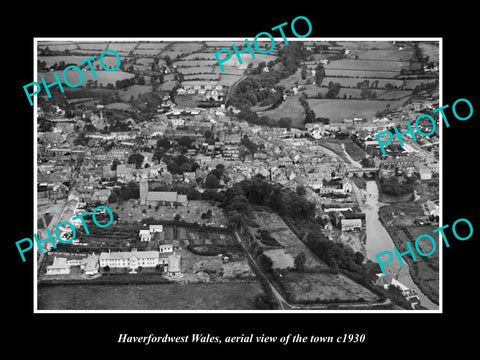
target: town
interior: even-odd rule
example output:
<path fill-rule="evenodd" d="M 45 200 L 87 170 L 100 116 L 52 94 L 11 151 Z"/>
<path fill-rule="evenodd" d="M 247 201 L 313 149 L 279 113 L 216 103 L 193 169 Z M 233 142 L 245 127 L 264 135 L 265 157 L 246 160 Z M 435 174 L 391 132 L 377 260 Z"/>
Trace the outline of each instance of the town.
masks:
<path fill-rule="evenodd" d="M 123 59 L 116 71 L 106 70 L 119 63 L 115 56 L 104 56 L 101 68 L 95 61 L 82 69 L 82 86 L 37 95 L 37 233 L 40 240 L 47 237 L 46 230 L 66 221 L 76 226 L 75 238 L 70 242 L 43 242 L 37 255 L 38 309 L 88 309 L 74 300 L 79 295 L 96 308 L 156 310 L 170 309 L 251 310 L 373 310 L 438 309 L 439 266 L 437 254 L 408 263 L 408 272 L 392 265 L 381 270 L 374 254 L 403 246 L 406 242 L 439 226 L 439 116 L 433 110 L 439 107 L 439 59 L 438 42 L 290 40 L 241 63 L 232 57 L 220 71 L 214 52 L 231 45 L 232 41 L 91 41 L 46 41 L 38 40 L 37 74 L 51 83 L 67 66 L 76 65 L 87 56 L 113 51 Z M 407 136 L 379 146 L 375 133 L 406 129 L 406 124 L 426 113 L 437 122 L 433 132 L 431 120 L 415 124 L 425 135 L 414 140 Z M 113 223 L 107 228 L 90 227 L 87 234 L 78 216 L 104 205 L 113 212 Z M 64 74 L 64 81 L 78 83 L 78 71 Z M 62 228 L 62 239 L 73 237 L 70 227 Z M 258 41 L 259 48 L 270 48 L 270 41 Z M 136 292 L 135 284 L 143 284 L 142 294 Z M 80 219 L 88 223 L 94 220 L 88 215 Z M 429 254 L 428 242 L 420 250 Z M 233 41 L 241 49 L 246 43 Z"/>

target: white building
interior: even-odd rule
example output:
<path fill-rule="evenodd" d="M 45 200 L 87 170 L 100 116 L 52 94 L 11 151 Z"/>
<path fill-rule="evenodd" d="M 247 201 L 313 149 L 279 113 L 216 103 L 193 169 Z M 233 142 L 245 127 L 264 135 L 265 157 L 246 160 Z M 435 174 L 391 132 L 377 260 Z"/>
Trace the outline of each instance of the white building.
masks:
<path fill-rule="evenodd" d="M 101 252 L 99 260 L 100 267 L 108 266 L 111 268 L 130 268 L 134 270 L 141 266 L 142 267 L 154 267 L 159 264 L 159 251 L 137 251 L 136 249 L 132 249 L 132 251 L 128 252 Z"/>
<path fill-rule="evenodd" d="M 152 236 L 150 230 L 146 229 L 141 229 L 139 232 L 139 236 L 142 242 L 143 241 L 150 241 Z"/>
<path fill-rule="evenodd" d="M 342 231 L 348 231 L 357 230 L 357 231 L 361 230 L 362 226 L 362 220 L 360 219 L 342 219 L 341 222 Z"/>
<path fill-rule="evenodd" d="M 180 275 L 181 271 L 181 266 L 180 268 L 181 260 L 181 256 L 179 255 L 173 254 L 175 255 L 170 255 L 168 258 L 168 275 L 172 276 L 176 276 Z"/>
<path fill-rule="evenodd" d="M 163 225 L 150 225 L 149 228 L 150 233 L 163 232 Z"/>
<path fill-rule="evenodd" d="M 47 275 L 51 275 L 68 274 L 70 273 L 70 266 L 71 265 L 67 264 L 67 259 L 65 258 L 60 258 L 54 257 L 54 260 L 52 265 L 47 266 L 46 273 Z"/>

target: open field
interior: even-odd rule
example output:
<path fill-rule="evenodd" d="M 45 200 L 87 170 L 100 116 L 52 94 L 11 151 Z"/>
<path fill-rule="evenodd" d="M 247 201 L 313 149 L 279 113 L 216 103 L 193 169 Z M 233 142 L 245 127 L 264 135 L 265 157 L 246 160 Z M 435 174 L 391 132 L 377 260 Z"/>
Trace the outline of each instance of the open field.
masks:
<path fill-rule="evenodd" d="M 106 49 L 108 44 L 105 42 L 76 42 L 76 45 L 77 43 L 79 49 L 88 50 L 102 51 Z"/>
<path fill-rule="evenodd" d="M 304 125 L 305 113 L 304 109 L 298 100 L 299 96 L 298 94 L 296 95 L 287 97 L 287 99 L 280 104 L 280 106 L 275 109 L 270 110 L 261 112 L 258 113 L 259 117 L 265 115 L 272 119 L 276 119 L 277 120 L 283 117 L 288 117 L 292 118 L 292 127 L 303 128 Z"/>
<path fill-rule="evenodd" d="M 122 89 L 118 91 L 119 97 L 120 95 L 121 100 L 126 102 L 130 101 L 131 96 L 133 95 L 133 96 L 136 100 L 140 94 L 151 93 L 153 88 L 149 85 L 133 85 L 126 88 Z"/>
<path fill-rule="evenodd" d="M 164 48 L 161 55 L 163 57 L 168 55 L 171 59 L 175 59 L 178 56 L 185 56 L 197 52 L 203 48 L 204 44 L 200 42 L 175 42 L 170 44 Z"/>
<path fill-rule="evenodd" d="M 287 78 L 286 79 L 282 79 L 278 84 L 278 86 L 282 86 L 286 89 L 290 89 L 294 87 L 296 82 L 299 84 L 303 84 L 305 81 L 301 79 L 301 68 L 298 68 L 296 72 Z"/>
<path fill-rule="evenodd" d="M 211 67 L 217 64 L 216 60 L 202 59 L 200 60 L 182 60 L 174 62 L 174 65 L 178 66 L 180 69 L 178 70 L 181 70 L 181 68 L 204 67 Z"/>
<path fill-rule="evenodd" d="M 134 54 L 142 56 L 152 56 L 150 57 L 156 56 L 160 54 L 161 50 L 153 49 L 135 49 L 134 52 Z"/>
<path fill-rule="evenodd" d="M 195 74 L 185 75 L 184 77 L 185 81 L 196 80 L 207 80 L 218 81 L 220 78 L 220 76 L 221 75 L 212 73 L 213 74 Z"/>
<path fill-rule="evenodd" d="M 357 88 L 357 84 L 363 82 L 365 79 L 352 78 L 330 77 L 326 76 L 322 82 L 322 86 L 328 86 L 328 82 L 339 83 L 343 87 L 348 87 Z M 369 81 L 370 87 L 378 80 L 378 88 L 384 88 L 387 83 L 389 83 L 394 86 L 402 87 L 404 83 L 402 80 L 394 79 L 368 79 Z"/>
<path fill-rule="evenodd" d="M 71 42 L 42 41 L 39 41 L 37 45 L 39 49 L 44 49 L 48 47 L 50 50 L 55 51 L 62 51 L 67 50 L 71 51 L 72 50 L 77 49 L 77 45 Z"/>
<path fill-rule="evenodd" d="M 193 66 L 191 67 L 180 67 L 178 68 L 178 72 L 183 74 L 186 75 L 192 74 L 211 73 L 215 73 L 215 70 L 213 66 Z"/>
<path fill-rule="evenodd" d="M 241 78 L 241 75 L 234 75 L 222 73 L 220 75 L 220 79 L 218 84 L 224 86 L 231 86 L 237 81 Z"/>
<path fill-rule="evenodd" d="M 308 99 L 309 106 L 315 113 L 317 117 L 327 117 L 333 122 L 349 118 L 359 117 L 368 119 L 374 117 L 377 111 L 385 109 L 389 104 L 391 109 L 401 105 L 408 99 L 404 99 L 395 101 L 367 100 L 356 100 L 326 99 Z"/>
<path fill-rule="evenodd" d="M 409 61 L 410 59 L 414 59 L 414 51 L 409 49 L 400 51 L 399 49 L 394 50 L 362 50 L 354 50 L 349 53 L 348 56 L 349 59 L 355 59 L 358 57 L 359 60 L 372 60 L 395 61 Z"/>
<path fill-rule="evenodd" d="M 261 286 L 255 282 L 248 283 L 229 283 L 187 284 L 121 285 L 99 285 L 44 286 L 38 288 L 38 309 L 43 310 L 140 310 L 227 310 L 254 309 L 254 297 L 263 293 Z"/>
<path fill-rule="evenodd" d="M 111 49 L 116 51 L 120 53 L 127 53 L 134 49 L 137 45 L 139 43 L 135 42 L 110 42 L 108 46 L 108 49 Z"/>
<path fill-rule="evenodd" d="M 325 70 L 326 76 L 339 77 L 350 77 L 362 79 L 370 79 L 385 78 L 392 79 L 399 75 L 400 75 L 400 70 L 396 71 L 384 71 L 374 70 L 344 69 L 340 69 L 336 68 L 336 69 L 331 68 Z"/>
<path fill-rule="evenodd" d="M 374 50 L 395 50 L 398 48 L 389 41 L 338 41 L 337 44 L 346 49 L 350 49 L 351 50 L 355 49 Z"/>
<path fill-rule="evenodd" d="M 346 70 L 364 70 L 368 71 L 372 70 L 377 71 L 399 71 L 403 68 L 409 68 L 409 61 L 392 61 L 370 60 L 362 60 L 343 59 L 339 60 L 335 60 L 324 66 L 328 75 L 329 70 L 339 69 Z"/>
<path fill-rule="evenodd" d="M 162 50 L 170 43 L 166 42 L 143 42 L 143 41 L 139 43 L 137 49 L 147 49 Z"/>
<path fill-rule="evenodd" d="M 97 80 L 99 85 L 102 84 L 105 86 L 109 83 L 113 84 L 115 86 L 116 81 L 119 80 L 128 79 L 134 77 L 134 74 L 123 72 L 119 70 L 111 72 L 96 70 L 97 79 L 94 78 L 91 71 L 83 71 L 83 81 L 81 86 L 85 86 L 86 82 L 89 80 Z M 63 71 L 53 71 L 55 72 L 38 73 L 38 79 L 45 78 L 46 83 L 52 83 L 57 80 L 55 80 L 54 73 L 56 73 L 61 82 L 65 84 L 62 74 L 63 74 Z M 67 81 L 71 84 L 75 85 L 80 82 L 80 75 L 78 71 L 73 70 L 69 70 L 66 74 Z"/>
<path fill-rule="evenodd" d="M 81 61 L 85 60 L 86 58 L 85 56 L 75 55 L 71 55 L 67 56 L 63 55 L 57 56 L 40 56 L 40 55 L 36 58 L 40 61 L 45 62 L 47 67 L 49 67 L 56 63 L 65 62 L 65 64 L 74 64 L 78 66 L 79 65 Z M 91 63 L 95 65 L 95 61 Z"/>
<path fill-rule="evenodd" d="M 438 63 L 439 59 L 439 43 L 437 42 L 420 42 L 419 46 L 422 51 L 423 55 L 423 56 L 427 56 L 429 57 L 429 61 L 432 61 Z"/>
<path fill-rule="evenodd" d="M 289 272 L 284 277 L 282 281 L 283 285 L 291 300 L 295 302 L 349 302 L 361 301 L 362 298 L 366 301 L 373 301 L 377 300 L 377 296 L 372 292 L 341 274 L 319 273 L 307 273 Z"/>
<path fill-rule="evenodd" d="M 214 60 L 216 63 L 216 59 L 215 56 L 213 52 L 197 52 L 183 57 L 184 60 Z"/>

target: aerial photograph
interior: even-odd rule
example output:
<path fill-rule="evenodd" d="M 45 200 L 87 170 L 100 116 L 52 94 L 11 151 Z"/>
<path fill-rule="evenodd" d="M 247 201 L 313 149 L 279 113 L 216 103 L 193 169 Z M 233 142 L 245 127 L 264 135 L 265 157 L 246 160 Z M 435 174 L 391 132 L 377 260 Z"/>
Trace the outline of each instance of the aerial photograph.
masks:
<path fill-rule="evenodd" d="M 421 234 L 431 234 L 438 244 L 440 220 L 440 118 L 434 110 L 440 107 L 441 44 L 438 38 L 325 39 L 321 38 L 289 39 L 288 44 L 277 40 L 268 54 L 272 42 L 264 39 L 250 52 L 245 41 L 237 38 L 92 38 L 35 38 L 35 82 L 43 85 L 33 104 L 36 121 L 35 166 L 36 235 L 45 240 L 36 253 L 34 299 L 36 312 L 191 312 L 195 311 L 246 312 L 346 312 L 350 311 L 407 312 L 439 311 L 441 305 L 441 256 L 430 241 L 414 242 Z M 220 65 L 215 53 L 230 48 L 231 58 Z M 429 256 L 408 255 L 407 241 Z M 392 260 L 379 264 L 379 252 L 394 253 Z M 375 136 L 381 132 L 393 134 L 389 142 Z M 418 136 L 411 136 L 410 123 Z M 425 117 L 414 123 L 424 113 L 435 120 Z M 399 260 L 394 251 L 404 254 Z"/>

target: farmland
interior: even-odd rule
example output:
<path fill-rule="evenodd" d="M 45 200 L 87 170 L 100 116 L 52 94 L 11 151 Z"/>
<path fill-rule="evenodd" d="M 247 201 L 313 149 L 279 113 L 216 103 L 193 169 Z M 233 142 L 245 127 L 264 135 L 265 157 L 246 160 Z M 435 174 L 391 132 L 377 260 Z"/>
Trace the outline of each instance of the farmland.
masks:
<path fill-rule="evenodd" d="M 109 83 L 115 85 L 116 81 L 119 80 L 129 79 L 135 76 L 133 74 L 125 72 L 118 70 L 113 72 L 101 71 L 96 71 L 97 79 L 94 78 L 91 71 L 83 71 L 83 80 L 82 84 L 83 87 L 88 80 L 97 80 L 99 84 L 105 86 Z M 55 73 L 64 85 L 65 83 L 62 75 L 63 71 L 55 71 L 55 72 L 38 73 L 38 79 L 45 78 L 46 83 L 51 83 L 55 81 L 54 73 Z M 67 81 L 71 84 L 76 84 L 80 82 L 80 76 L 78 71 L 71 70 L 66 73 Z"/>
<path fill-rule="evenodd" d="M 392 108 L 402 105 L 406 100 L 391 101 L 371 100 L 351 100 L 329 99 L 308 99 L 309 106 L 315 113 L 317 117 L 326 117 L 333 121 L 341 122 L 344 118 L 352 118 L 356 117 L 365 118 L 370 118 L 374 117 L 377 111 L 385 109 L 388 104 Z"/>
<path fill-rule="evenodd" d="M 292 127 L 303 127 L 303 122 L 305 117 L 305 113 L 304 109 L 300 103 L 298 99 L 300 95 L 295 95 L 293 96 L 289 96 L 286 100 L 281 103 L 279 107 L 271 110 L 259 112 L 258 115 L 261 116 L 265 115 L 272 119 L 278 120 L 283 117 L 288 117 L 292 118 Z"/>
<path fill-rule="evenodd" d="M 57 310 L 226 310 L 255 309 L 254 302 L 255 295 L 263 294 L 260 284 L 255 282 L 246 283 L 225 283 L 191 284 L 187 286 L 177 283 L 157 285 L 159 284 L 125 285 L 93 285 L 87 286 L 79 285 L 57 286 L 41 286 L 38 290 L 38 308 L 42 310 L 52 309 Z"/>

